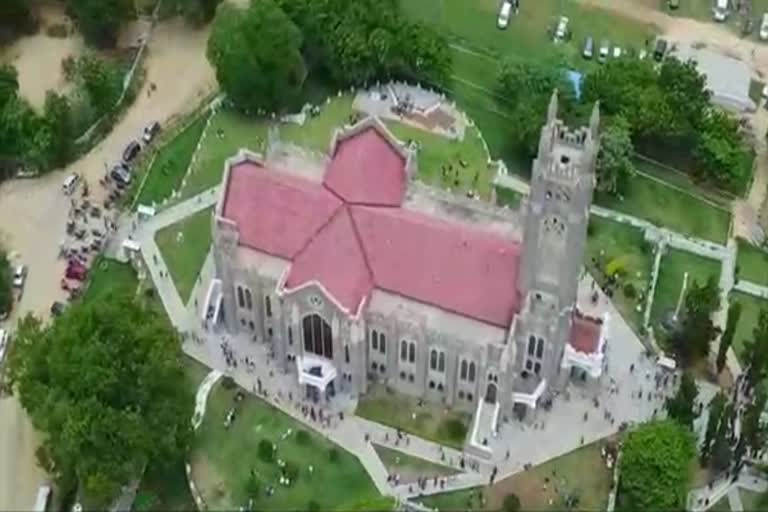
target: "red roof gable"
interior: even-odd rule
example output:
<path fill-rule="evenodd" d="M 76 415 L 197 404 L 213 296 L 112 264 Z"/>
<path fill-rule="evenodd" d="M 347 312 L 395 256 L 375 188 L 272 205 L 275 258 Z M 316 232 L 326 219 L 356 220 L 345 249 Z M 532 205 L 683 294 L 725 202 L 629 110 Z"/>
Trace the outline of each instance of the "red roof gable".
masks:
<path fill-rule="evenodd" d="M 294 288 L 311 281 L 319 281 L 351 314 L 355 313 L 361 301 L 370 294 L 373 286 L 373 280 L 347 208 L 343 206 L 312 239 L 293 261 L 286 283 L 286 287 Z"/>
<path fill-rule="evenodd" d="M 346 139 L 340 139 L 324 179 L 325 186 L 348 203 L 389 206 L 400 206 L 404 195 L 406 182 L 405 160 L 383 135 L 379 134 L 374 128 L 369 128 Z"/>
<path fill-rule="evenodd" d="M 493 325 L 508 327 L 519 308 L 517 281 L 520 256 L 519 244 L 477 229 L 400 208 L 406 182 L 403 159 L 378 131 L 370 129 L 344 141 L 330 164 L 323 185 L 268 169 L 253 163 L 236 164 L 230 169 L 222 215 L 238 224 L 241 245 L 293 260 L 285 285 L 290 289 L 316 280 L 352 314 L 375 287 Z"/>
<path fill-rule="evenodd" d="M 519 306 L 517 280 L 520 252 L 519 244 L 462 225 L 433 218 L 426 215 L 406 210 L 362 207 L 352 207 L 353 215 L 378 288 L 423 302 L 436 305 L 444 309 L 488 323 L 508 327 Z"/>
<path fill-rule="evenodd" d="M 322 187 L 307 180 L 265 168 L 251 161 L 234 165 L 230 168 L 222 216 L 237 222 L 241 245 L 287 259 L 292 259 L 314 234 L 326 223 L 328 219 L 343 203 Z"/>
<path fill-rule="evenodd" d="M 599 347 L 602 324 L 601 320 L 589 317 L 577 313 L 573 315 L 573 322 L 571 330 L 569 344 L 576 350 L 588 354 L 596 353 Z"/>

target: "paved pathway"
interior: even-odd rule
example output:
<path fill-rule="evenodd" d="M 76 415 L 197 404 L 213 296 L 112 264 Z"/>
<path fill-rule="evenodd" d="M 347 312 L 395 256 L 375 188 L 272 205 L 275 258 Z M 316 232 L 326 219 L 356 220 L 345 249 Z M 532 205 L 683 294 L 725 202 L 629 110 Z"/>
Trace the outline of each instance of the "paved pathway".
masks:
<path fill-rule="evenodd" d="M 768 480 L 760 473 L 746 466 L 739 475 L 738 479 L 735 481 L 728 475 L 713 482 L 711 486 L 707 485 L 690 491 L 688 495 L 688 505 L 687 509 L 693 512 L 703 512 L 712 507 L 726 496 L 733 511 L 742 511 L 743 507 L 741 500 L 740 489 L 761 493 L 768 491 Z"/>

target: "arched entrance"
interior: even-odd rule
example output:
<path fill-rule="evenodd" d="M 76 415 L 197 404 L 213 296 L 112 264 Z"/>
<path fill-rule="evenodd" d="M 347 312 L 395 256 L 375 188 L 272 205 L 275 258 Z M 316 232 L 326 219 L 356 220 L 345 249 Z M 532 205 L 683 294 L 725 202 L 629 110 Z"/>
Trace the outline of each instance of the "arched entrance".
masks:
<path fill-rule="evenodd" d="M 329 359 L 333 359 L 333 346 L 332 331 L 330 326 L 322 317 L 317 314 L 305 316 L 302 322 L 305 352 L 315 354 Z"/>
<path fill-rule="evenodd" d="M 497 388 L 495 383 L 489 383 L 487 387 L 485 398 L 485 402 L 492 404 L 496 403 L 497 395 Z"/>

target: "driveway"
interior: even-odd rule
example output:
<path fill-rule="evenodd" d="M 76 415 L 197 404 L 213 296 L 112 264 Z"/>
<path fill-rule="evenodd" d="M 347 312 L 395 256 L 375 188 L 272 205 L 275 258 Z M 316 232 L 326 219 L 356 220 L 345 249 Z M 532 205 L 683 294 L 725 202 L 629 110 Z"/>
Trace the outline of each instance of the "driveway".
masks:
<path fill-rule="evenodd" d="M 156 120 L 164 124 L 172 118 L 194 109 L 215 86 L 215 76 L 205 57 L 208 30 L 192 30 L 181 20 L 172 20 L 156 26 L 145 62 L 146 77 L 142 91 L 108 136 L 88 154 L 64 170 L 55 172 L 40 179 L 9 181 L 0 186 L 0 238 L 9 252 L 29 266 L 29 277 L 24 296 L 11 321 L 20 313 L 32 312 L 46 317 L 52 302 L 63 298 L 58 284 L 64 270 L 64 261 L 57 258 L 59 244 L 63 237 L 69 208 L 69 199 L 61 193 L 61 185 L 67 173 L 78 172 L 88 181 L 94 198 L 98 200 L 102 190 L 98 183 L 105 171 L 105 166 L 116 161 L 127 143 L 140 135 L 145 125 Z M 36 465 L 34 453 L 38 438 L 15 398 L 0 399 L 0 510 L 29 509 L 33 506 L 37 488 L 45 476 Z M 152 83 L 157 87 L 152 93 L 148 92 Z"/>

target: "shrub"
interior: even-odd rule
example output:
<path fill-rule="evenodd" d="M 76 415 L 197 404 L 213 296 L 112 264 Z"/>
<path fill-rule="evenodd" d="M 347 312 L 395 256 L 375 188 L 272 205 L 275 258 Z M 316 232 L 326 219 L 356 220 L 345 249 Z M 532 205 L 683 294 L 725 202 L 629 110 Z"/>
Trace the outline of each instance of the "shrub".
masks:
<path fill-rule="evenodd" d="M 587 236 L 591 238 L 595 233 L 595 228 L 593 224 L 591 223 L 589 223 L 587 229 Z"/>
<path fill-rule="evenodd" d="M 303 430 L 299 430 L 296 434 L 296 440 L 297 444 L 304 445 L 308 445 L 311 441 L 311 437 L 309 433 L 307 431 Z"/>
<path fill-rule="evenodd" d="M 444 421 L 441 425 L 442 429 L 449 438 L 460 441 L 463 441 L 466 436 L 467 432 L 467 428 L 464 423 L 457 419 L 453 418 Z"/>
<path fill-rule="evenodd" d="M 222 378 L 222 385 L 225 389 L 230 390 L 234 388 L 235 388 L 236 384 L 233 378 L 228 376 L 226 376 Z"/>
<path fill-rule="evenodd" d="M 299 476 L 300 470 L 298 465 L 287 460 L 283 468 L 283 475 L 290 480 L 291 483 L 293 483 L 297 480 Z"/>
<path fill-rule="evenodd" d="M 519 498 L 514 494 L 507 494 L 503 500 L 502 505 L 502 512 L 518 512 L 521 508 L 521 504 Z"/>
<path fill-rule="evenodd" d="M 307 506 L 307 511 L 310 512 L 320 512 L 321 510 L 320 504 L 314 500 L 310 500 Z"/>
<path fill-rule="evenodd" d="M 629 299 L 633 299 L 637 297 L 637 291 L 636 287 L 631 283 L 629 282 L 624 285 L 623 290 L 624 295 Z"/>
<path fill-rule="evenodd" d="M 339 450 L 335 448 L 331 448 L 329 451 L 329 458 L 330 462 L 334 464 L 338 462 L 340 458 L 340 454 Z"/>
<path fill-rule="evenodd" d="M 257 454 L 260 459 L 265 462 L 270 463 L 274 461 L 274 448 L 272 442 L 268 440 L 264 439 L 259 442 L 257 448 Z"/>

